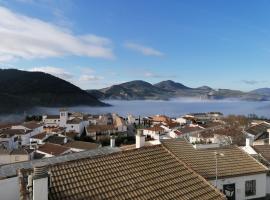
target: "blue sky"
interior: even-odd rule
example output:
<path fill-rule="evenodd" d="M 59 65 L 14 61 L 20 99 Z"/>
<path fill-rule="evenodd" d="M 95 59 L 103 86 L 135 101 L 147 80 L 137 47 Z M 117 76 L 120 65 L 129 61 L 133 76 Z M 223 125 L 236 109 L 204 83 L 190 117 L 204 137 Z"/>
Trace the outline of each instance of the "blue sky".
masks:
<path fill-rule="evenodd" d="M 198 0 L 117 0 L 113 1 L 99 0 L 58 0 L 0 0 L 0 68 L 15 68 L 33 71 L 44 71 L 65 79 L 85 89 L 100 88 L 127 81 L 140 79 L 154 83 L 169 79 L 179 82 L 191 87 L 206 85 L 216 88 L 223 88 L 238 89 L 246 91 L 262 87 L 269 87 L 270 57 L 270 1 L 264 0 L 255 1 L 251 0 L 206 0 L 202 1 Z"/>

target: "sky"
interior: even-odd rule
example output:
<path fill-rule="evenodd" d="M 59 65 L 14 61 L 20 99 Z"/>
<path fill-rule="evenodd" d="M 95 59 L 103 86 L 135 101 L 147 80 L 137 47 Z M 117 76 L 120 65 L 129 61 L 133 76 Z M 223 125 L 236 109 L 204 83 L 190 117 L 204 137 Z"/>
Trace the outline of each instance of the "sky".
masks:
<path fill-rule="evenodd" d="M 203 0 L 117 0 L 111 1 L 101 0 L 0 0 L 0 68 L 13 68 L 30 71 L 40 71 L 52 74 L 68 81 L 84 89 L 98 89 L 133 80 L 143 80 L 153 83 L 171 79 L 193 88 L 206 85 L 216 89 L 221 88 L 236 89 L 247 91 L 263 87 L 270 87 L 269 75 L 270 71 L 270 1 L 266 0 Z"/>

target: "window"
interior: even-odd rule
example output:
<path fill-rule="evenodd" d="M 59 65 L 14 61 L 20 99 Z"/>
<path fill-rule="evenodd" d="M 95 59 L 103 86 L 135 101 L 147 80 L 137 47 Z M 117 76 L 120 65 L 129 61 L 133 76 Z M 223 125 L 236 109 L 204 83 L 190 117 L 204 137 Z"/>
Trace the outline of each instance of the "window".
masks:
<path fill-rule="evenodd" d="M 245 192 L 246 196 L 249 196 L 256 195 L 256 180 L 248 180 L 250 181 L 246 181 L 245 184 Z"/>

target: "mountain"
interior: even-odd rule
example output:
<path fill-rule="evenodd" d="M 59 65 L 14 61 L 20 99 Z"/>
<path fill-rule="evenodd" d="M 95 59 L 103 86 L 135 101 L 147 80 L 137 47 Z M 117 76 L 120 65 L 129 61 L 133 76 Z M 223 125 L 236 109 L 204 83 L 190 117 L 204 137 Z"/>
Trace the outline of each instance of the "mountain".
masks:
<path fill-rule="evenodd" d="M 86 90 L 91 94 L 99 99 L 106 99 L 129 100 L 142 100 L 146 99 L 159 100 L 167 100 L 171 98 L 189 98 L 212 99 L 239 99 L 253 101 L 259 101 L 270 100 L 270 89 L 265 88 L 258 91 L 244 92 L 238 90 L 222 89 L 215 90 L 207 86 L 203 86 L 195 88 L 188 87 L 180 83 L 175 82 L 171 80 L 162 81 L 153 85 L 149 83 L 144 81 L 137 80 L 124 83 L 118 85 L 114 85 L 110 87 L 98 90 Z"/>
<path fill-rule="evenodd" d="M 170 91 L 158 88 L 151 84 L 147 82 L 139 80 L 135 80 L 135 81 L 128 82 L 117 85 L 114 85 L 110 87 L 99 90 L 99 91 L 103 93 L 103 95 L 99 94 L 99 96 L 103 96 L 104 99 L 118 99 L 133 100 L 138 99 L 142 100 L 147 99 L 167 99 L 167 95 Z M 95 91 L 89 90 L 90 94 L 94 95 L 98 93 Z"/>
<path fill-rule="evenodd" d="M 163 81 L 153 85 L 155 86 L 162 89 L 172 91 L 187 89 L 192 89 L 180 83 L 175 82 L 171 80 L 166 80 L 168 81 Z"/>
<path fill-rule="evenodd" d="M 262 95 L 269 96 L 270 96 L 270 88 L 261 88 L 254 90 L 249 93 Z"/>
<path fill-rule="evenodd" d="M 19 111 L 36 106 L 56 107 L 67 106 L 85 105 L 94 106 L 102 106 L 106 105 L 98 100 L 97 98 L 66 81 L 48 74 L 41 72 L 32 72 L 22 71 L 14 69 L 0 69 L 0 113 L 6 112 Z"/>

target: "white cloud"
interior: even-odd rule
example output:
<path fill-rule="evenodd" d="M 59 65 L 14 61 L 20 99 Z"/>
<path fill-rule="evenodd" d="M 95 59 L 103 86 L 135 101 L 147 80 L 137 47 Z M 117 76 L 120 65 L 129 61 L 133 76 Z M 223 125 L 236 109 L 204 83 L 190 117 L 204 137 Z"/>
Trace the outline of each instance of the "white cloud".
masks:
<path fill-rule="evenodd" d="M 103 78 L 103 77 L 92 75 L 82 75 L 79 79 L 79 81 L 96 81 L 104 79 Z"/>
<path fill-rule="evenodd" d="M 42 72 L 50 74 L 63 79 L 69 79 L 73 78 L 73 75 L 69 72 L 65 71 L 64 69 L 55 67 L 47 66 L 45 67 L 36 67 L 29 70 L 29 71 Z"/>
<path fill-rule="evenodd" d="M 92 57 L 109 58 L 113 58 L 114 56 L 111 45 L 111 41 L 107 38 L 97 36 L 92 34 L 82 35 L 75 35 L 69 30 L 64 29 L 51 23 L 46 22 L 38 19 L 28 17 L 23 15 L 17 14 L 4 7 L 0 7 L 0 61 L 5 61 L 17 59 L 28 59 L 54 57 L 61 57 L 70 55 Z"/>
<path fill-rule="evenodd" d="M 143 45 L 130 42 L 128 42 L 124 44 L 125 47 L 138 52 L 144 54 L 142 55 L 151 56 L 162 56 L 165 54 L 151 47 L 143 46 Z"/>

